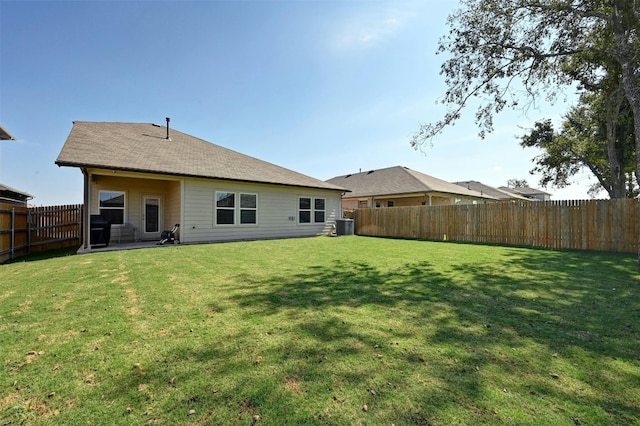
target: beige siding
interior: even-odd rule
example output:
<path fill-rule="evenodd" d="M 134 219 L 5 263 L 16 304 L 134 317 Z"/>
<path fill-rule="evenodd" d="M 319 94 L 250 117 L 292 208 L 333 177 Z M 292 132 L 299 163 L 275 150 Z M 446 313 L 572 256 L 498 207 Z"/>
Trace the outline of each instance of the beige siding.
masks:
<path fill-rule="evenodd" d="M 176 222 L 180 224 L 178 235 L 179 240 L 186 243 L 307 236 L 311 236 L 330 232 L 341 212 L 340 192 L 327 190 L 288 187 L 277 185 L 259 184 L 191 178 L 182 179 L 153 174 L 118 172 L 90 169 L 90 196 L 91 214 L 99 214 L 99 190 L 121 191 L 125 193 L 125 225 L 112 225 L 111 242 L 145 239 L 143 228 L 143 205 L 145 196 L 157 197 L 161 198 L 161 229 L 171 229 Z M 258 204 L 257 215 L 258 225 L 215 225 L 214 220 L 214 199 L 216 191 L 257 194 Z M 298 200 L 300 196 L 309 197 L 320 197 L 326 199 L 325 223 L 317 224 L 298 224 Z M 153 240 L 160 236 L 146 235 L 146 239 Z M 136 232 L 130 235 L 132 229 Z"/>
<path fill-rule="evenodd" d="M 311 236 L 329 232 L 340 212 L 340 193 L 336 191 L 283 187 L 285 186 L 193 179 L 185 179 L 184 184 L 184 222 L 181 228 L 181 241 L 187 242 L 225 241 L 232 240 Z M 257 225 L 215 225 L 214 199 L 216 191 L 254 193 L 258 195 Z M 298 200 L 300 196 L 326 198 L 326 224 L 298 224 Z"/>
<path fill-rule="evenodd" d="M 181 220 L 181 181 L 168 181 L 167 186 L 165 206 L 164 229 L 171 229 L 175 223 L 179 224 Z"/>
<path fill-rule="evenodd" d="M 359 207 L 358 204 L 358 200 L 356 199 L 346 199 L 346 198 L 342 200 L 342 208 L 345 209 L 355 209 Z"/>
<path fill-rule="evenodd" d="M 143 224 L 143 202 L 145 196 L 159 197 L 161 201 L 161 229 L 170 229 L 174 223 L 179 223 L 180 217 L 180 182 L 155 178 L 151 175 L 139 175 L 134 178 L 127 176 L 103 174 L 92 174 L 90 180 L 91 214 L 99 214 L 99 190 L 120 191 L 125 192 L 125 225 L 111 225 L 111 242 L 150 239 L 159 239 L 159 234 L 146 236 L 141 232 Z"/>

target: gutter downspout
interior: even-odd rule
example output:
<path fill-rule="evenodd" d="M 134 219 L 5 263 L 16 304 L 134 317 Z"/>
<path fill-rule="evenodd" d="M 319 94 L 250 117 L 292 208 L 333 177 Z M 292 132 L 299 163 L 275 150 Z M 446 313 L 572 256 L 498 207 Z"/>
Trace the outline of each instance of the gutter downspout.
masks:
<path fill-rule="evenodd" d="M 84 220 L 83 228 L 84 226 L 83 239 L 82 245 L 84 252 L 90 248 L 90 189 L 90 183 L 89 174 L 86 168 L 81 168 L 84 178 L 84 192 L 83 196 L 84 206 L 84 215 L 83 222 Z"/>

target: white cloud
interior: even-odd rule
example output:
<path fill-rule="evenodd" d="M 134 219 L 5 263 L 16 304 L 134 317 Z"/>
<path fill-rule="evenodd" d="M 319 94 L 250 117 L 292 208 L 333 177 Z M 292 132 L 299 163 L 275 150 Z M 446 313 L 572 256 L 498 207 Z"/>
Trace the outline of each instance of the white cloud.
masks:
<path fill-rule="evenodd" d="M 381 8 L 378 3 L 374 3 L 375 8 L 365 9 L 359 8 L 356 15 L 350 16 L 339 22 L 333 30 L 332 43 L 333 48 L 340 51 L 369 48 L 394 37 L 406 27 L 417 13 L 419 2 L 403 4 L 385 5 Z"/>

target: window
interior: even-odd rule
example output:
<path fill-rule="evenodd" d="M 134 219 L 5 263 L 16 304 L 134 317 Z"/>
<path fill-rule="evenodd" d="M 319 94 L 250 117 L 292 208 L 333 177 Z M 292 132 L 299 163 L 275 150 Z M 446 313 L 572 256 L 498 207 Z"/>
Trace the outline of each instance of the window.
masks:
<path fill-rule="evenodd" d="M 313 223 L 325 223 L 326 205 L 326 200 L 323 198 L 299 197 L 299 224 L 311 224 L 313 218 Z"/>
<path fill-rule="evenodd" d="M 394 207 L 394 201 L 387 201 L 387 207 Z"/>
<path fill-rule="evenodd" d="M 311 198 L 301 197 L 299 200 L 299 223 L 311 223 Z"/>
<path fill-rule="evenodd" d="M 314 201 L 314 222 L 317 223 L 324 223 L 325 221 L 325 199 L 323 198 L 316 198 Z"/>
<path fill-rule="evenodd" d="M 257 194 L 226 192 L 219 191 L 215 193 L 215 225 L 233 225 L 237 224 L 244 225 L 253 225 L 257 224 L 257 218 L 258 198 Z"/>
<path fill-rule="evenodd" d="M 257 224 L 257 194 L 252 194 L 240 193 L 240 224 Z"/>
<path fill-rule="evenodd" d="M 99 193 L 99 214 L 102 216 L 112 224 L 116 225 L 125 223 L 125 193 L 121 191 L 101 191 Z"/>
<path fill-rule="evenodd" d="M 233 225 L 235 222 L 235 193 L 229 192 L 216 192 L 215 219 L 216 225 Z"/>

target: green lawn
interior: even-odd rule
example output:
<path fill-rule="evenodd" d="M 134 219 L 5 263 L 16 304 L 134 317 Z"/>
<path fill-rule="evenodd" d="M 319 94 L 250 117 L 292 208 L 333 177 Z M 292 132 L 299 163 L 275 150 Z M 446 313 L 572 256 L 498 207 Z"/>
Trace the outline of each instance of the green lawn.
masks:
<path fill-rule="evenodd" d="M 168 247 L 33 260 L 0 265 L 0 424 L 214 424 L 269 425 L 298 424 L 453 425 L 457 424 L 610 425 L 640 424 L 640 278 L 634 256 L 583 252 L 567 252 L 358 237 L 352 236 Z"/>

